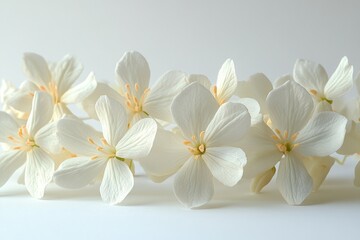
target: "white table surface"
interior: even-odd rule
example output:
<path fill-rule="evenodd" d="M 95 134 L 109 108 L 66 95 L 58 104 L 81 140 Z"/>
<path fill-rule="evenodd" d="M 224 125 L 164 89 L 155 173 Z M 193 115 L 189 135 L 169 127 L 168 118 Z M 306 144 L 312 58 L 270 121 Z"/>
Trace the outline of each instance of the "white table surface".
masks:
<path fill-rule="evenodd" d="M 260 194 L 256 196 L 248 191 L 249 181 L 242 181 L 233 188 L 228 188 L 217 183 L 213 200 L 202 208 L 193 210 L 185 209 L 175 198 L 172 191 L 172 178 L 161 184 L 154 184 L 141 173 L 136 177 L 134 189 L 121 205 L 112 206 L 102 202 L 99 194 L 98 185 L 90 186 L 80 190 L 65 190 L 50 183 L 43 200 L 32 199 L 28 194 L 23 186 L 17 184 L 14 177 L 0 191 L 0 239 L 155 239 L 356 239 L 358 235 L 360 210 L 360 189 L 352 186 L 355 161 L 350 160 L 343 166 L 335 165 L 331 171 L 325 183 L 317 193 L 313 193 L 301 206 L 288 206 L 282 198 L 276 187 L 275 180 Z"/>

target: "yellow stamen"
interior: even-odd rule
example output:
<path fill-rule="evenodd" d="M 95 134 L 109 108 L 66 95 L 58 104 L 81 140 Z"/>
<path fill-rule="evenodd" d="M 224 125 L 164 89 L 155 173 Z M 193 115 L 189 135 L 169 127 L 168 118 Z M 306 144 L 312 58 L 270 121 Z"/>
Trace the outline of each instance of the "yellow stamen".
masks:
<path fill-rule="evenodd" d="M 137 83 L 135 83 L 135 91 L 138 92 L 139 90 L 139 84 Z"/>
<path fill-rule="evenodd" d="M 205 152 L 205 148 L 204 144 L 201 144 L 198 148 L 201 153 L 204 153 Z"/>
<path fill-rule="evenodd" d="M 314 89 L 311 89 L 309 92 L 313 95 L 317 95 L 318 92 Z"/>

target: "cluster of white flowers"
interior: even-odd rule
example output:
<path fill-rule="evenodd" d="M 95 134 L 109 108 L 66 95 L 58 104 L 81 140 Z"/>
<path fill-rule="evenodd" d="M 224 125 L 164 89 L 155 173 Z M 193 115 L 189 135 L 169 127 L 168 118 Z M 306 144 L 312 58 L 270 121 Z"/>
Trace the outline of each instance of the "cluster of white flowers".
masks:
<path fill-rule="evenodd" d="M 160 183 L 174 174 L 174 193 L 180 202 L 190 208 L 202 206 L 212 199 L 214 188 L 214 179 L 227 186 L 235 186 L 243 176 L 252 179 L 251 191 L 258 192 L 269 183 L 278 168 L 277 183 L 280 192 L 288 204 L 300 205 L 308 195 L 319 188 L 335 162 L 334 153 L 349 156 L 360 152 L 360 98 L 349 101 L 343 97 L 356 85 L 360 97 L 360 77 L 353 81 L 353 68 L 344 57 L 330 79 L 322 66 L 307 60 L 296 60 L 293 74 L 280 77 L 274 84 L 262 73 L 255 74 L 245 81 L 238 81 L 233 61 L 229 59 L 221 66 L 214 86 L 205 75 L 188 74 L 178 71 L 170 71 L 161 76 L 154 86 L 149 87 L 150 73 L 149 64 L 139 52 L 126 52 L 116 66 L 116 80 L 113 85 L 97 81 L 91 72 L 84 81 L 76 82 L 82 71 L 82 65 L 69 55 L 55 63 L 49 63 L 42 57 L 34 53 L 24 53 L 23 64 L 28 79 L 18 87 L 3 79 L 0 86 L 0 100 L 2 104 L 0 115 L 0 142 L 3 149 L 0 153 L 0 187 L 4 185 L 18 168 L 24 169 L 18 181 L 26 186 L 29 193 L 36 198 L 42 198 L 47 185 L 52 181 L 64 188 L 80 188 L 100 180 L 100 193 L 103 200 L 112 204 L 120 203 L 130 192 L 134 184 L 134 161 L 138 161 L 150 179 Z M 70 110 L 74 104 L 86 112 L 90 118 L 100 122 L 101 132 Z M 355 169 L 355 185 L 360 186 L 360 163 Z"/>

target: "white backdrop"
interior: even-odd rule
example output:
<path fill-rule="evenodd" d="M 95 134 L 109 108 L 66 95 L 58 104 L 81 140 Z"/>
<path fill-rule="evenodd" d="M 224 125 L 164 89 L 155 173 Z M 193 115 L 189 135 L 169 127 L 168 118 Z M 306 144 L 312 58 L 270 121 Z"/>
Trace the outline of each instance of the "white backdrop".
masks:
<path fill-rule="evenodd" d="M 62 0 L 58 1 L 38 0 L 0 0 L 0 77 L 19 83 L 25 78 L 21 68 L 22 53 L 29 50 L 38 53 L 50 60 L 58 60 L 68 53 L 76 56 L 85 66 L 83 77 L 93 70 L 99 79 L 113 81 L 115 64 L 125 51 L 138 50 L 148 59 L 151 69 L 153 82 L 166 70 L 176 69 L 191 73 L 202 73 L 214 80 L 221 65 L 226 58 L 233 58 L 236 64 L 238 79 L 244 79 L 260 70 L 273 79 L 291 71 L 296 58 L 307 58 L 322 63 L 330 74 L 334 70 L 343 55 L 347 55 L 358 73 L 360 65 L 360 1 L 353 0 L 251 1 L 209 1 L 139 0 L 127 1 L 105 0 Z M 310 196 L 304 206 L 296 207 L 287 206 L 273 184 L 259 196 L 252 196 L 248 191 L 247 183 L 242 183 L 233 189 L 218 187 L 214 199 L 206 208 L 194 211 L 183 209 L 176 201 L 171 189 L 171 179 L 161 185 L 152 184 L 140 176 L 133 191 L 123 205 L 113 207 L 102 203 L 96 186 L 78 191 L 69 191 L 50 186 L 44 200 L 39 201 L 30 198 L 23 187 L 16 184 L 14 179 L 0 190 L 0 239 L 83 239 L 168 238 L 245 239 L 258 238 L 279 239 L 283 238 L 300 239 L 319 238 L 338 239 L 347 236 L 354 238 L 358 233 L 360 190 L 352 186 L 354 162 L 343 167 L 336 166 L 320 191 Z"/>

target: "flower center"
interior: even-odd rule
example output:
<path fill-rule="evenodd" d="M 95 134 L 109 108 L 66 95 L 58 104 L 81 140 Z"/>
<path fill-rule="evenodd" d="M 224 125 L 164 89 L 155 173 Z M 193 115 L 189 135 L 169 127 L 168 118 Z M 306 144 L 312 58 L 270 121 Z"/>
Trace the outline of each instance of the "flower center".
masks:
<path fill-rule="evenodd" d="M 151 89 L 147 88 L 142 92 L 139 91 L 140 87 L 138 83 L 135 83 L 134 87 L 134 91 L 131 90 L 130 84 L 127 83 L 125 86 L 125 92 L 126 104 L 129 110 L 135 113 L 143 112 L 148 115 L 147 113 L 143 111 L 142 107 L 145 99 L 148 95 L 150 91 L 150 90 Z"/>
<path fill-rule="evenodd" d="M 319 101 L 322 102 L 320 101 L 325 101 L 329 103 L 330 104 L 334 103 L 333 102 L 333 100 L 328 99 L 324 96 L 318 93 L 315 89 L 311 89 L 309 92 Z"/>
<path fill-rule="evenodd" d="M 24 125 L 19 128 L 17 136 L 9 136 L 7 137 L 10 141 L 13 146 L 12 149 L 16 150 L 29 151 L 34 147 L 38 147 L 40 146 L 36 145 L 35 140 L 29 135 L 25 125 Z"/>
<path fill-rule="evenodd" d="M 284 133 L 282 133 L 279 129 L 275 129 L 275 133 L 277 133 L 271 137 L 276 141 L 276 146 L 281 153 L 286 154 L 290 152 L 296 147 L 300 144 L 297 143 L 293 143 L 295 142 L 297 138 L 299 133 L 298 132 L 293 134 L 289 137 L 288 131 L 284 131 Z"/>
<path fill-rule="evenodd" d="M 40 90 L 43 91 L 48 92 L 52 97 L 53 101 L 55 104 L 60 103 L 60 98 L 58 92 L 57 86 L 55 82 L 54 81 L 50 81 L 48 85 L 49 86 L 43 86 L 45 85 L 40 86 Z"/>
<path fill-rule="evenodd" d="M 100 157 L 113 158 L 117 158 L 116 153 L 116 149 L 107 142 L 105 138 L 101 138 L 101 145 L 99 145 L 90 137 L 87 139 L 90 144 L 94 145 L 94 146 L 99 153 L 98 155 L 95 155 L 91 157 L 92 160 L 96 159 Z"/>
<path fill-rule="evenodd" d="M 211 90 L 211 92 L 214 97 L 218 103 L 220 105 L 224 104 L 226 100 L 223 98 L 222 98 L 218 95 L 217 86 L 215 85 L 213 85 L 210 90 Z"/>
<path fill-rule="evenodd" d="M 191 140 L 186 140 L 182 143 L 185 145 L 186 145 L 189 151 L 193 156 L 194 154 L 194 158 L 197 159 L 203 154 L 206 152 L 206 145 L 204 142 L 204 136 L 205 132 L 203 131 L 199 133 L 199 138 L 197 138 L 194 134 L 191 138 Z"/>

